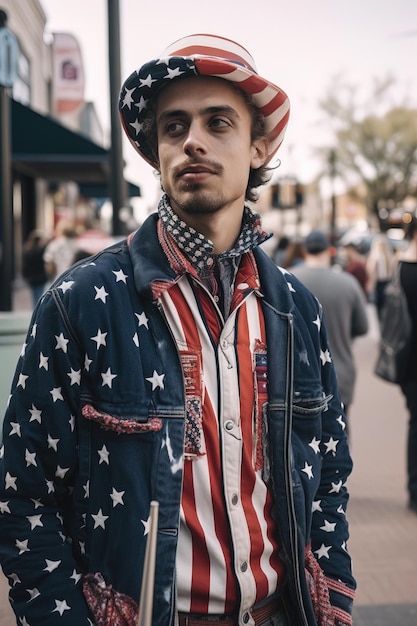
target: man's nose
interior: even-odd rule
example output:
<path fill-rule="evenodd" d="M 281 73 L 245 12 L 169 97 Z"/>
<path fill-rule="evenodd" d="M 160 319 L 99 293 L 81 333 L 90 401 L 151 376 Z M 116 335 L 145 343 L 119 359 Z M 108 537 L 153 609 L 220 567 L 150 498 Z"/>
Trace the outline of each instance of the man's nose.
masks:
<path fill-rule="evenodd" d="M 187 154 L 193 154 L 195 153 L 202 154 L 206 153 L 207 149 L 206 140 L 206 133 L 203 125 L 197 122 L 194 122 L 190 124 L 183 146 L 184 150 Z"/>

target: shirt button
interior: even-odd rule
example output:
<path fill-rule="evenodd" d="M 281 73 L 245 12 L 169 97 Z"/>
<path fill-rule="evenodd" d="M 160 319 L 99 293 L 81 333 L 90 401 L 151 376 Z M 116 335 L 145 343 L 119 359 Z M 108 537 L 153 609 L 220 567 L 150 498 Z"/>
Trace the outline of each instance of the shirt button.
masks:
<path fill-rule="evenodd" d="M 242 572 L 246 572 L 248 568 L 248 565 L 246 561 L 245 561 L 241 564 L 240 568 Z"/>
<path fill-rule="evenodd" d="M 233 494 L 231 500 L 231 501 L 233 505 L 237 505 L 238 501 L 238 496 L 237 494 Z"/>
<path fill-rule="evenodd" d="M 224 428 L 228 431 L 229 431 L 233 430 L 234 426 L 234 422 L 231 420 L 227 420 L 224 425 Z"/>

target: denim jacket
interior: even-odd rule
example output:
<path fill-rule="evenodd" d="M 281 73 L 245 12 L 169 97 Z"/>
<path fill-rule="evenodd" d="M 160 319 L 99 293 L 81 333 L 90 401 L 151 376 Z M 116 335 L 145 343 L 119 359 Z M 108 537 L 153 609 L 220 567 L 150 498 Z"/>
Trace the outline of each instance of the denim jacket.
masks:
<path fill-rule="evenodd" d="M 131 238 L 75 265 L 58 278 L 35 309 L 14 378 L 4 424 L 0 466 L 0 561 L 11 586 L 11 605 L 23 625 L 92 625 L 94 619 L 83 592 L 84 575 L 99 573 L 106 588 L 103 598 L 113 597 L 120 604 L 139 601 L 150 501 L 159 501 L 159 512 L 153 616 L 153 626 L 175 625 L 175 569 L 182 481 L 185 404 L 183 374 L 177 350 L 155 296 L 159 286 L 178 280 L 160 246 L 156 232 L 157 215 L 152 215 Z M 274 511 L 297 616 L 297 625 L 316 625 L 317 614 L 312 605 L 312 586 L 323 584 L 311 571 L 312 555 L 330 590 L 330 602 L 339 614 L 349 616 L 355 586 L 346 545 L 348 530 L 345 514 L 348 497 L 346 482 L 352 468 L 344 427 L 344 418 L 319 303 L 295 277 L 279 270 L 263 251 L 255 248 L 267 337 L 269 399 L 264 408 L 269 436 L 269 480 L 274 498 Z"/>

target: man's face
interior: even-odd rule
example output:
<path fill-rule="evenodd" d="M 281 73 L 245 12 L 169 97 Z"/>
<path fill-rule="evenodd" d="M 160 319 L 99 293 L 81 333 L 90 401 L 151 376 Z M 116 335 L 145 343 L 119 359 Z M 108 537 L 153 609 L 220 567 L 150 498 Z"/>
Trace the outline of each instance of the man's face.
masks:
<path fill-rule="evenodd" d="M 242 213 L 250 168 L 259 168 L 266 159 L 266 142 L 262 140 L 251 141 L 251 114 L 243 96 L 225 80 L 208 77 L 197 77 L 180 80 L 175 80 L 160 93 L 156 107 L 156 118 L 159 162 L 162 187 L 170 198 L 173 209 L 187 222 L 187 216 L 202 216 L 233 208 L 238 212 Z"/>

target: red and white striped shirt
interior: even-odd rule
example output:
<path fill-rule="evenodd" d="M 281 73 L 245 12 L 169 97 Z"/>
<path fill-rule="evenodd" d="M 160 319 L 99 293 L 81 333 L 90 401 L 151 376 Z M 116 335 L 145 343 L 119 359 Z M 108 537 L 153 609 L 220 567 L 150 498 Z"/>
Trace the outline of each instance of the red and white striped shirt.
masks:
<path fill-rule="evenodd" d="M 273 593 L 281 583 L 284 575 L 284 566 L 278 556 L 278 533 L 271 515 L 272 497 L 263 478 L 262 408 L 267 399 L 266 351 L 264 321 L 257 291 L 259 284 L 252 253 L 244 255 L 236 278 L 230 313 L 225 322 L 212 297 L 200 283 L 184 275 L 176 284 L 160 294 L 160 300 L 180 353 L 184 372 L 187 414 L 186 423 L 184 475 L 179 542 L 177 556 L 177 582 L 178 610 L 189 613 L 233 613 L 239 609 L 249 609 L 258 601 Z"/>

